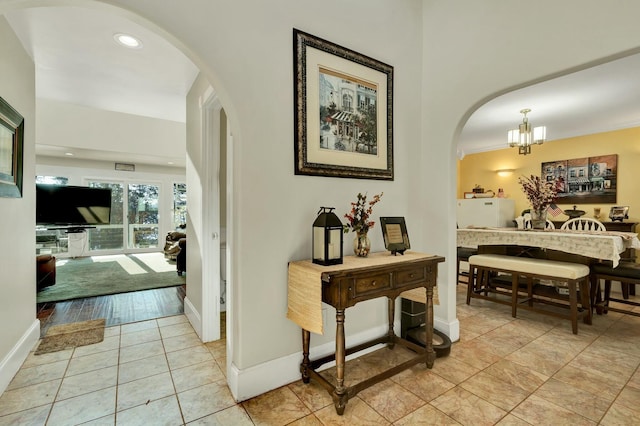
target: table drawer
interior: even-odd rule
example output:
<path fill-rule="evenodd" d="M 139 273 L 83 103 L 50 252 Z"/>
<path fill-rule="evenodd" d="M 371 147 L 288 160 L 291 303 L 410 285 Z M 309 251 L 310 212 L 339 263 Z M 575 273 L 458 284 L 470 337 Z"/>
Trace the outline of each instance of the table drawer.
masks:
<path fill-rule="evenodd" d="M 395 286 L 400 287 L 417 283 L 426 281 L 427 276 L 427 272 L 425 267 L 421 266 L 419 267 L 409 268 L 401 270 L 395 272 Z"/>
<path fill-rule="evenodd" d="M 355 278 L 353 287 L 354 291 L 353 295 L 356 297 L 362 296 L 370 293 L 388 289 L 391 289 L 391 281 L 389 272 L 377 275 L 369 276 L 361 278 Z"/>

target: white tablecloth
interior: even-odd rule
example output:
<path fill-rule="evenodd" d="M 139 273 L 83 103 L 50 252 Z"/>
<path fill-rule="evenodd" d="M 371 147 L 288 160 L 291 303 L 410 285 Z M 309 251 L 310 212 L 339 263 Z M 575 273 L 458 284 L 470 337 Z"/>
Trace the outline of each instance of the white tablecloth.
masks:
<path fill-rule="evenodd" d="M 476 248 L 482 245 L 515 245 L 545 248 L 593 258 L 612 261 L 614 267 L 618 265 L 620 258 L 620 254 L 629 248 L 640 248 L 640 241 L 636 233 L 603 231 L 605 232 L 561 230 L 522 230 L 514 228 L 465 228 L 457 230 L 457 246 Z"/>

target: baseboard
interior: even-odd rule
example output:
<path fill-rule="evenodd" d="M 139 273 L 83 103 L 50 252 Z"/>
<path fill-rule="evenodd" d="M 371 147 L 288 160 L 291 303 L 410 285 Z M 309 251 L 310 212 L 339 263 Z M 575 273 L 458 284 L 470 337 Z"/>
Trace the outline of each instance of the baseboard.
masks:
<path fill-rule="evenodd" d="M 302 359 L 302 351 L 248 368 L 240 370 L 233 363 L 229 367 L 227 373 L 228 384 L 234 399 L 238 402 L 244 401 L 300 379 L 300 373 L 299 366 Z M 372 340 L 385 334 L 388 329 L 386 324 L 354 335 L 347 336 L 350 347 Z M 310 348 L 310 359 L 316 359 L 335 352 L 335 342 L 328 342 L 321 345 Z M 379 344 L 347 357 L 347 360 L 357 357 L 384 347 L 384 344 Z M 334 366 L 335 361 L 322 366 L 319 371 Z"/>
<path fill-rule="evenodd" d="M 194 306 L 186 296 L 184 299 L 184 313 L 197 335 L 202 341 L 202 320 L 199 312 L 195 308 Z"/>
<path fill-rule="evenodd" d="M 434 317 L 434 328 L 443 333 L 447 335 L 451 341 L 451 342 L 455 342 L 459 340 L 460 336 L 460 324 L 457 318 L 451 322 L 447 322 L 441 319 Z"/>
<path fill-rule="evenodd" d="M 4 392 L 13 378 L 20 368 L 40 338 L 40 321 L 36 319 L 26 331 L 20 339 L 7 355 L 0 363 L 0 395 Z"/>

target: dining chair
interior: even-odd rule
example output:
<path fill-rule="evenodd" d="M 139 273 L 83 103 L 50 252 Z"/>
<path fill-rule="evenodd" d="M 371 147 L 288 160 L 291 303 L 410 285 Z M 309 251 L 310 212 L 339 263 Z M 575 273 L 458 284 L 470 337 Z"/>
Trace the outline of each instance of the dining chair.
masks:
<path fill-rule="evenodd" d="M 640 264 L 633 262 L 627 261 L 621 262 L 615 269 L 612 265 L 605 263 L 603 264 L 597 263 L 593 265 L 591 274 L 594 281 L 592 284 L 592 293 L 591 300 L 596 302 L 595 307 L 599 314 L 603 310 L 605 314 L 610 310 L 616 312 L 623 313 L 636 316 L 640 316 L 640 311 L 634 311 L 634 307 L 640 307 L 640 303 L 635 299 L 630 300 L 630 289 L 634 288 L 636 284 L 640 284 Z M 611 289 L 612 281 L 616 281 L 620 283 L 623 299 L 611 296 Z M 611 301 L 632 306 L 632 308 L 626 309 L 611 307 L 610 304 Z M 604 280 L 604 296 L 602 299 L 600 281 Z"/>
<path fill-rule="evenodd" d="M 470 256 L 478 254 L 478 248 L 461 247 L 457 247 L 457 275 L 456 273 L 457 280 L 457 284 L 462 282 L 467 284 L 471 281 L 472 277 L 469 277 L 469 271 L 460 271 L 460 266 L 461 262 L 468 262 Z M 467 277 L 467 281 L 459 281 L 462 276 Z"/>
<path fill-rule="evenodd" d="M 598 231 L 606 231 L 606 227 L 603 223 L 596 219 L 590 218 L 574 218 L 570 219 L 563 223 L 560 229 L 563 230 L 567 229 L 570 230 L 575 230 Z"/>

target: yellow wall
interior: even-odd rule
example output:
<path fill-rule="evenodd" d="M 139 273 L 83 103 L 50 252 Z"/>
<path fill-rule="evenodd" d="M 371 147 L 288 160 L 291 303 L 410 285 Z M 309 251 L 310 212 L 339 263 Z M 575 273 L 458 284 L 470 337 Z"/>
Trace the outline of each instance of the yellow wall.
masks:
<path fill-rule="evenodd" d="M 640 222 L 640 127 L 546 142 L 542 145 L 533 145 L 531 155 L 519 155 L 516 148 L 506 148 L 501 150 L 467 155 L 458 163 L 458 189 L 457 198 L 463 198 L 464 192 L 470 192 L 476 183 L 488 190 L 492 190 L 497 194 L 499 188 L 503 188 L 507 197 L 515 200 L 516 214 L 530 207 L 518 183 L 518 176 L 540 175 L 542 162 L 611 154 L 618 154 L 617 205 L 629 206 L 629 221 Z M 601 221 L 608 221 L 608 213 L 612 204 L 581 204 L 576 208 L 587 211 L 585 217 L 593 217 L 593 207 L 601 207 Z M 499 177 L 495 171 L 500 169 L 515 169 L 514 173 L 507 177 Z M 569 218 L 562 214 L 552 219 L 561 221 Z M 562 210 L 569 209 L 574 206 L 558 204 Z"/>

